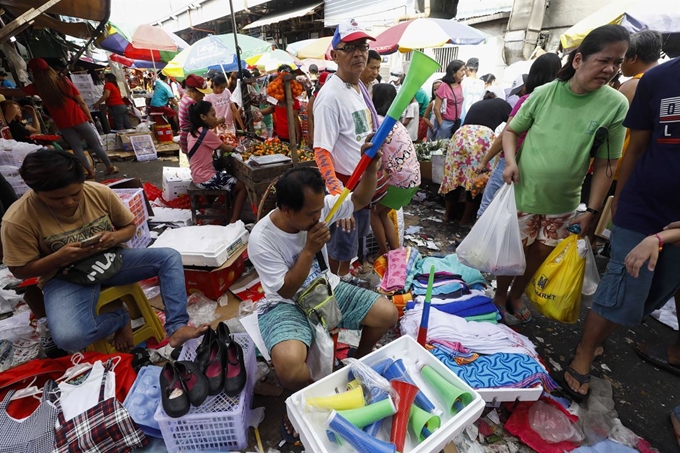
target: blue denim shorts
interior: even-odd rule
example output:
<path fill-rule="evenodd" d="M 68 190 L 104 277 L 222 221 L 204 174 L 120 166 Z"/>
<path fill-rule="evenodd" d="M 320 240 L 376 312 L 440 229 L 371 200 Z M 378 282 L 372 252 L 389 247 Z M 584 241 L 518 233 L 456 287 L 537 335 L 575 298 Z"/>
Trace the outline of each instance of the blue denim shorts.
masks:
<path fill-rule="evenodd" d="M 635 278 L 628 273 L 625 264 L 625 259 L 629 252 L 645 239 L 646 235 L 618 227 L 614 224 L 610 238 L 611 244 L 611 258 L 606 271 L 593 298 L 592 310 L 599 315 L 610 321 L 620 325 L 633 326 L 638 325 L 644 317 L 665 304 L 674 294 L 680 286 L 680 248 L 669 244 L 665 246 L 659 257 L 654 271 L 649 270 L 646 263 L 640 268 L 639 277 Z"/>
<path fill-rule="evenodd" d="M 348 233 L 344 231 L 338 226 L 337 222 L 330 226 L 331 238 L 327 245 L 328 256 L 337 261 L 349 261 L 356 257 L 358 253 L 359 243 L 359 238 L 368 235 L 370 226 L 370 211 L 367 209 L 362 209 L 354 213 L 356 227 Z"/>
<path fill-rule="evenodd" d="M 290 303 L 281 302 L 265 313 L 258 315 L 258 322 L 260 331 L 268 351 L 271 353 L 272 348 L 279 343 L 290 340 L 298 340 L 310 348 L 313 338 L 312 329 L 305 315 L 297 306 Z M 361 330 L 361 323 L 380 296 L 378 293 L 343 282 L 340 282 L 333 291 L 342 315 L 342 320 L 338 327 L 353 330 Z"/>

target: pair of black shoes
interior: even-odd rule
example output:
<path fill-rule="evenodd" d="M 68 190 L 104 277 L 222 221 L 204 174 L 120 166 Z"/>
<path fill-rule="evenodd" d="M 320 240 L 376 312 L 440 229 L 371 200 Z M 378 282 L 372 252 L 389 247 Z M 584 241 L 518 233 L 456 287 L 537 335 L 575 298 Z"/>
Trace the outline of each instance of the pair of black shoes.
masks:
<path fill-rule="evenodd" d="M 178 361 L 173 364 L 169 362 L 164 366 L 160 376 L 161 400 L 164 409 L 167 415 L 176 418 L 185 415 L 190 409 L 190 405 L 199 406 L 204 402 L 208 395 L 209 383 L 207 378 L 200 371 L 198 367 L 194 362 L 186 361 Z"/>
<path fill-rule="evenodd" d="M 234 397 L 239 395 L 245 386 L 247 378 L 243 349 L 232 337 L 226 324 L 220 323 L 216 331 L 208 329 L 196 351 L 196 357 L 195 361 L 199 369 L 205 376 L 208 382 L 208 395 L 216 395 L 224 391 L 227 396 Z"/>

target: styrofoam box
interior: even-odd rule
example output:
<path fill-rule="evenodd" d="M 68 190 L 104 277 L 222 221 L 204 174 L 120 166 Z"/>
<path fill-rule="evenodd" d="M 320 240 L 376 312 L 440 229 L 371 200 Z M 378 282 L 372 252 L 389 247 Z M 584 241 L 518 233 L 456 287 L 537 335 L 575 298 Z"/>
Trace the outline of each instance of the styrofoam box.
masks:
<path fill-rule="evenodd" d="M 246 384 L 241 394 L 235 397 L 229 397 L 223 392 L 215 396 L 209 396 L 203 404 L 197 407 L 192 406 L 187 414 L 178 418 L 168 417 L 160 403 L 153 417 L 158 424 L 167 449 L 170 453 L 190 451 L 234 451 L 246 448 L 248 441 L 248 421 L 253 394 L 257 364 L 255 354 L 255 347 L 248 334 L 234 334 L 233 338 L 243 349 L 247 374 Z M 188 340 L 183 347 L 179 360 L 193 361 L 196 355 L 195 351 L 202 338 Z"/>
<path fill-rule="evenodd" d="M 182 256 L 182 262 L 184 266 L 218 267 L 222 265 L 238 251 L 248 240 L 249 234 L 241 220 L 227 226 L 209 225 L 190 226 L 174 229 L 166 229 L 157 239 L 151 247 L 168 247 L 177 250 Z"/>
<path fill-rule="evenodd" d="M 423 442 L 417 445 L 413 442 L 415 437 L 410 428 L 403 453 L 421 453 L 440 452 L 444 447 L 467 427 L 479 418 L 486 404 L 481 396 L 429 352 L 422 347 L 411 336 L 403 336 L 359 360 L 371 366 L 386 358 L 402 359 L 410 375 L 418 386 L 441 413 L 441 427 Z M 287 413 L 306 450 L 316 453 L 347 451 L 347 449 L 329 441 L 324 423 L 328 413 L 322 414 L 304 410 L 303 399 L 313 397 L 326 396 L 345 391 L 349 367 L 345 367 L 297 392 L 286 400 Z M 452 384 L 471 393 L 475 399 L 453 417 L 445 409 L 434 389 L 429 386 L 421 376 L 419 370 L 423 365 L 429 365 L 437 372 Z M 389 422 L 385 422 L 382 431 Z"/>
<path fill-rule="evenodd" d="M 189 168 L 169 167 L 163 167 L 163 180 L 162 184 L 163 194 L 163 199 L 166 201 L 171 201 L 183 195 L 187 195 L 189 187 L 192 181 L 191 178 L 191 173 Z"/>

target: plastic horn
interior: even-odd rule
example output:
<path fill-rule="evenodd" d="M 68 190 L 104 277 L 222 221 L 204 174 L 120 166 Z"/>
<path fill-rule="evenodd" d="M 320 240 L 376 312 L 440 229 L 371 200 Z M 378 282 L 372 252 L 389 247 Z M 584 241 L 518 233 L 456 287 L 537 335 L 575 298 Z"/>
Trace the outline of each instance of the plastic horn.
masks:
<path fill-rule="evenodd" d="M 431 433 L 439 428 L 441 424 L 441 420 L 440 417 L 424 411 L 415 405 L 412 405 L 411 410 L 410 419 L 409 419 L 411 428 L 416 435 L 419 443 L 424 441 Z"/>
<path fill-rule="evenodd" d="M 349 391 L 326 397 L 307 398 L 306 401 L 307 405 L 323 408 L 337 410 L 342 410 L 353 409 L 365 406 L 365 401 L 363 391 L 360 386 Z"/>
<path fill-rule="evenodd" d="M 326 421 L 326 427 L 329 428 L 353 447 L 357 452 L 386 453 L 396 453 L 396 448 L 394 444 L 388 443 L 372 437 L 362 431 L 336 412 L 334 410 Z"/>
<path fill-rule="evenodd" d="M 377 421 L 393 415 L 397 412 L 397 408 L 391 398 L 389 397 L 381 401 L 360 408 L 341 411 L 337 411 L 337 413 L 358 428 L 361 429 Z M 331 441 L 336 442 L 336 435 L 331 431 L 327 431 L 327 435 Z"/>
<path fill-rule="evenodd" d="M 325 219 L 326 224 L 331 220 L 347 196 L 355 187 L 369 164 L 376 154 L 395 125 L 406 109 L 417 92 L 429 77 L 437 71 L 440 66 L 438 62 L 418 51 L 413 51 L 412 61 L 403 83 L 389 109 L 382 123 L 371 140 L 373 145 L 362 156 L 344 189 Z"/>
<path fill-rule="evenodd" d="M 424 365 L 421 370 L 421 374 L 428 384 L 433 387 L 452 415 L 456 414 L 466 406 L 473 401 L 473 396 L 468 392 L 458 387 L 451 383 L 438 373 L 429 365 Z"/>
<path fill-rule="evenodd" d="M 398 451 L 403 453 L 405 443 L 411 407 L 418 391 L 418 387 L 410 383 L 399 380 L 392 380 L 390 383 L 399 396 L 398 409 L 392 420 L 392 425 L 390 437 L 390 441 L 395 444 Z"/>
<path fill-rule="evenodd" d="M 397 379 L 405 381 L 415 385 L 415 383 L 407 371 L 401 359 L 398 359 L 387 369 L 383 375 L 386 379 L 390 380 Z M 427 412 L 434 412 L 435 408 L 434 404 L 428 399 L 422 391 L 419 391 L 416 397 L 415 402 L 416 405 Z"/>
<path fill-rule="evenodd" d="M 384 372 L 394 361 L 390 358 L 385 358 L 380 361 L 374 365 L 370 366 L 375 372 L 382 376 Z M 352 381 L 356 378 L 352 369 L 350 367 L 350 371 L 348 373 L 348 381 Z M 362 376 L 357 376 L 360 377 Z"/>
<path fill-rule="evenodd" d="M 428 284 L 422 314 L 420 326 L 418 334 L 417 341 L 420 345 L 424 347 L 427 342 L 427 334 L 429 323 L 429 316 L 431 305 L 431 299 L 433 287 L 435 271 L 435 267 L 433 264 L 430 269 Z"/>

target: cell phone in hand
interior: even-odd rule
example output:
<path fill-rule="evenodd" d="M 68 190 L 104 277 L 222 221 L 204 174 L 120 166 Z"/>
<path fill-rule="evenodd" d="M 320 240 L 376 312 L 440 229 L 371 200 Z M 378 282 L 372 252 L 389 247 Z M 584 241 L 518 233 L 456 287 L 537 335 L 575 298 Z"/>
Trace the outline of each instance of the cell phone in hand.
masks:
<path fill-rule="evenodd" d="M 99 241 L 101 237 L 101 235 L 97 235 L 92 237 L 91 237 L 82 241 L 81 240 L 80 247 L 83 248 L 88 247 L 96 245 Z"/>

